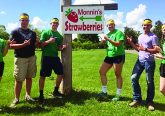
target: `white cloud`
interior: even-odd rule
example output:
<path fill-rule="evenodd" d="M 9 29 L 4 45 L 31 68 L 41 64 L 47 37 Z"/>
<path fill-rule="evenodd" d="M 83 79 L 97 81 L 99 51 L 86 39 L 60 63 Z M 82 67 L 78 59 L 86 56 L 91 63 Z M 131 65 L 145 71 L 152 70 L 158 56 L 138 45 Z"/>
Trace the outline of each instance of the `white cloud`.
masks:
<path fill-rule="evenodd" d="M 0 11 L 0 15 L 6 15 L 6 12 L 4 11 Z"/>
<path fill-rule="evenodd" d="M 126 25 L 129 27 L 131 27 L 135 29 L 135 30 L 139 30 L 140 32 L 141 28 L 141 27 L 143 20 L 147 17 L 145 16 L 147 11 L 146 8 L 147 8 L 146 5 L 140 4 L 138 7 L 131 11 L 127 13 L 126 18 Z"/>
<path fill-rule="evenodd" d="M 164 19 L 163 24 L 165 24 L 165 20 Z"/>
<path fill-rule="evenodd" d="M 14 22 L 16 23 L 8 23 L 6 27 L 7 32 L 9 33 L 13 30 L 19 27 L 19 26 L 18 22 Z"/>
<path fill-rule="evenodd" d="M 74 4 L 73 2 L 74 5 L 83 4 L 101 4 L 99 3 L 103 4 L 110 3 L 115 3 L 115 1 L 111 0 L 75 0 Z"/>
<path fill-rule="evenodd" d="M 37 16 L 35 17 L 34 17 L 31 23 L 35 29 L 36 28 L 41 29 L 41 30 L 45 28 L 47 24 L 48 23 L 44 21 Z"/>

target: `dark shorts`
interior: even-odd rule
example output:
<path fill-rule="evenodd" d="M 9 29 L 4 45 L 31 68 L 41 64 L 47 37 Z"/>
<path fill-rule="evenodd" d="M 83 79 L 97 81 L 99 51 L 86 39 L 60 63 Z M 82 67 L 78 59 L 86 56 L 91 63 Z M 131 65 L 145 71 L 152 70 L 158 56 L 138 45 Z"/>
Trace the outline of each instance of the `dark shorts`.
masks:
<path fill-rule="evenodd" d="M 165 78 L 165 64 L 162 64 L 162 62 L 159 69 L 160 71 L 160 76 Z"/>
<path fill-rule="evenodd" d="M 106 56 L 104 60 L 105 63 L 112 64 L 119 64 L 123 62 L 124 64 L 125 60 L 125 55 L 118 55 L 120 56 L 110 57 Z"/>
<path fill-rule="evenodd" d="M 49 57 L 46 56 L 42 57 L 41 61 L 41 65 L 40 76 L 45 77 L 50 77 L 52 72 L 52 70 L 58 75 L 63 75 L 63 67 L 59 57 Z"/>
<path fill-rule="evenodd" d="M 0 62 L 0 77 L 2 77 L 4 70 L 4 62 Z"/>

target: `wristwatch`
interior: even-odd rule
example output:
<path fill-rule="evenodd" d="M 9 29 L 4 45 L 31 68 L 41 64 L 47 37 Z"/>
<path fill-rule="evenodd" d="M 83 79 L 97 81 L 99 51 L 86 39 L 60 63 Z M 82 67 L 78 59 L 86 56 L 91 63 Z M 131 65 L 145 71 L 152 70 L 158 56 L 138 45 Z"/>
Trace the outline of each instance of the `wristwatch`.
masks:
<path fill-rule="evenodd" d="M 148 51 L 148 49 L 146 47 L 144 51 Z"/>

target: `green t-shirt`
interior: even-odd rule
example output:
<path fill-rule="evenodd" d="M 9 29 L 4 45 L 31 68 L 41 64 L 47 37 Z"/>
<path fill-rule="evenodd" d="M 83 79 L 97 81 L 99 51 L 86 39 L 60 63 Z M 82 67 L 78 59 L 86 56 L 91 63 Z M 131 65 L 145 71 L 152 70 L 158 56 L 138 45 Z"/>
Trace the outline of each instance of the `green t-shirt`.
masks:
<path fill-rule="evenodd" d="M 59 31 L 53 32 L 53 31 L 49 29 L 50 30 L 46 30 L 42 32 L 40 40 L 42 42 L 46 41 L 51 37 L 55 38 L 55 42 L 54 43 L 50 43 L 42 48 L 42 55 L 44 56 L 57 57 L 58 55 L 58 46 L 62 45 L 63 39 L 62 35 L 58 32 Z"/>
<path fill-rule="evenodd" d="M 0 38 L 0 62 L 4 61 L 3 60 L 3 50 L 5 46 L 5 41 L 4 40 Z"/>
<path fill-rule="evenodd" d="M 107 47 L 107 56 L 109 57 L 113 57 L 121 55 L 124 55 L 125 54 L 124 45 L 124 39 L 125 39 L 124 35 L 120 30 L 116 29 L 114 31 L 110 32 L 107 34 L 108 38 L 109 38 L 114 41 L 118 42 L 119 41 L 123 41 L 121 45 L 119 46 L 115 46 L 108 41 L 106 41 Z"/>
<path fill-rule="evenodd" d="M 163 45 L 163 56 L 165 56 L 165 42 Z M 162 63 L 165 64 L 165 59 L 164 60 L 163 58 Z"/>

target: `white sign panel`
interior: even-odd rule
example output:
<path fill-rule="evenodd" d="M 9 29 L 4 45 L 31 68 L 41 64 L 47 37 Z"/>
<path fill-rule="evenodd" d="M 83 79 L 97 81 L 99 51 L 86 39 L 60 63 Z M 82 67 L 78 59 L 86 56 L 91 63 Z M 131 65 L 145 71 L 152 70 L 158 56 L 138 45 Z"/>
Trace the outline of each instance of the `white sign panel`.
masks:
<path fill-rule="evenodd" d="M 96 34 L 103 33 L 104 29 L 104 6 L 73 6 L 69 7 L 63 7 L 63 24 L 62 31 L 63 29 L 63 34 Z"/>

